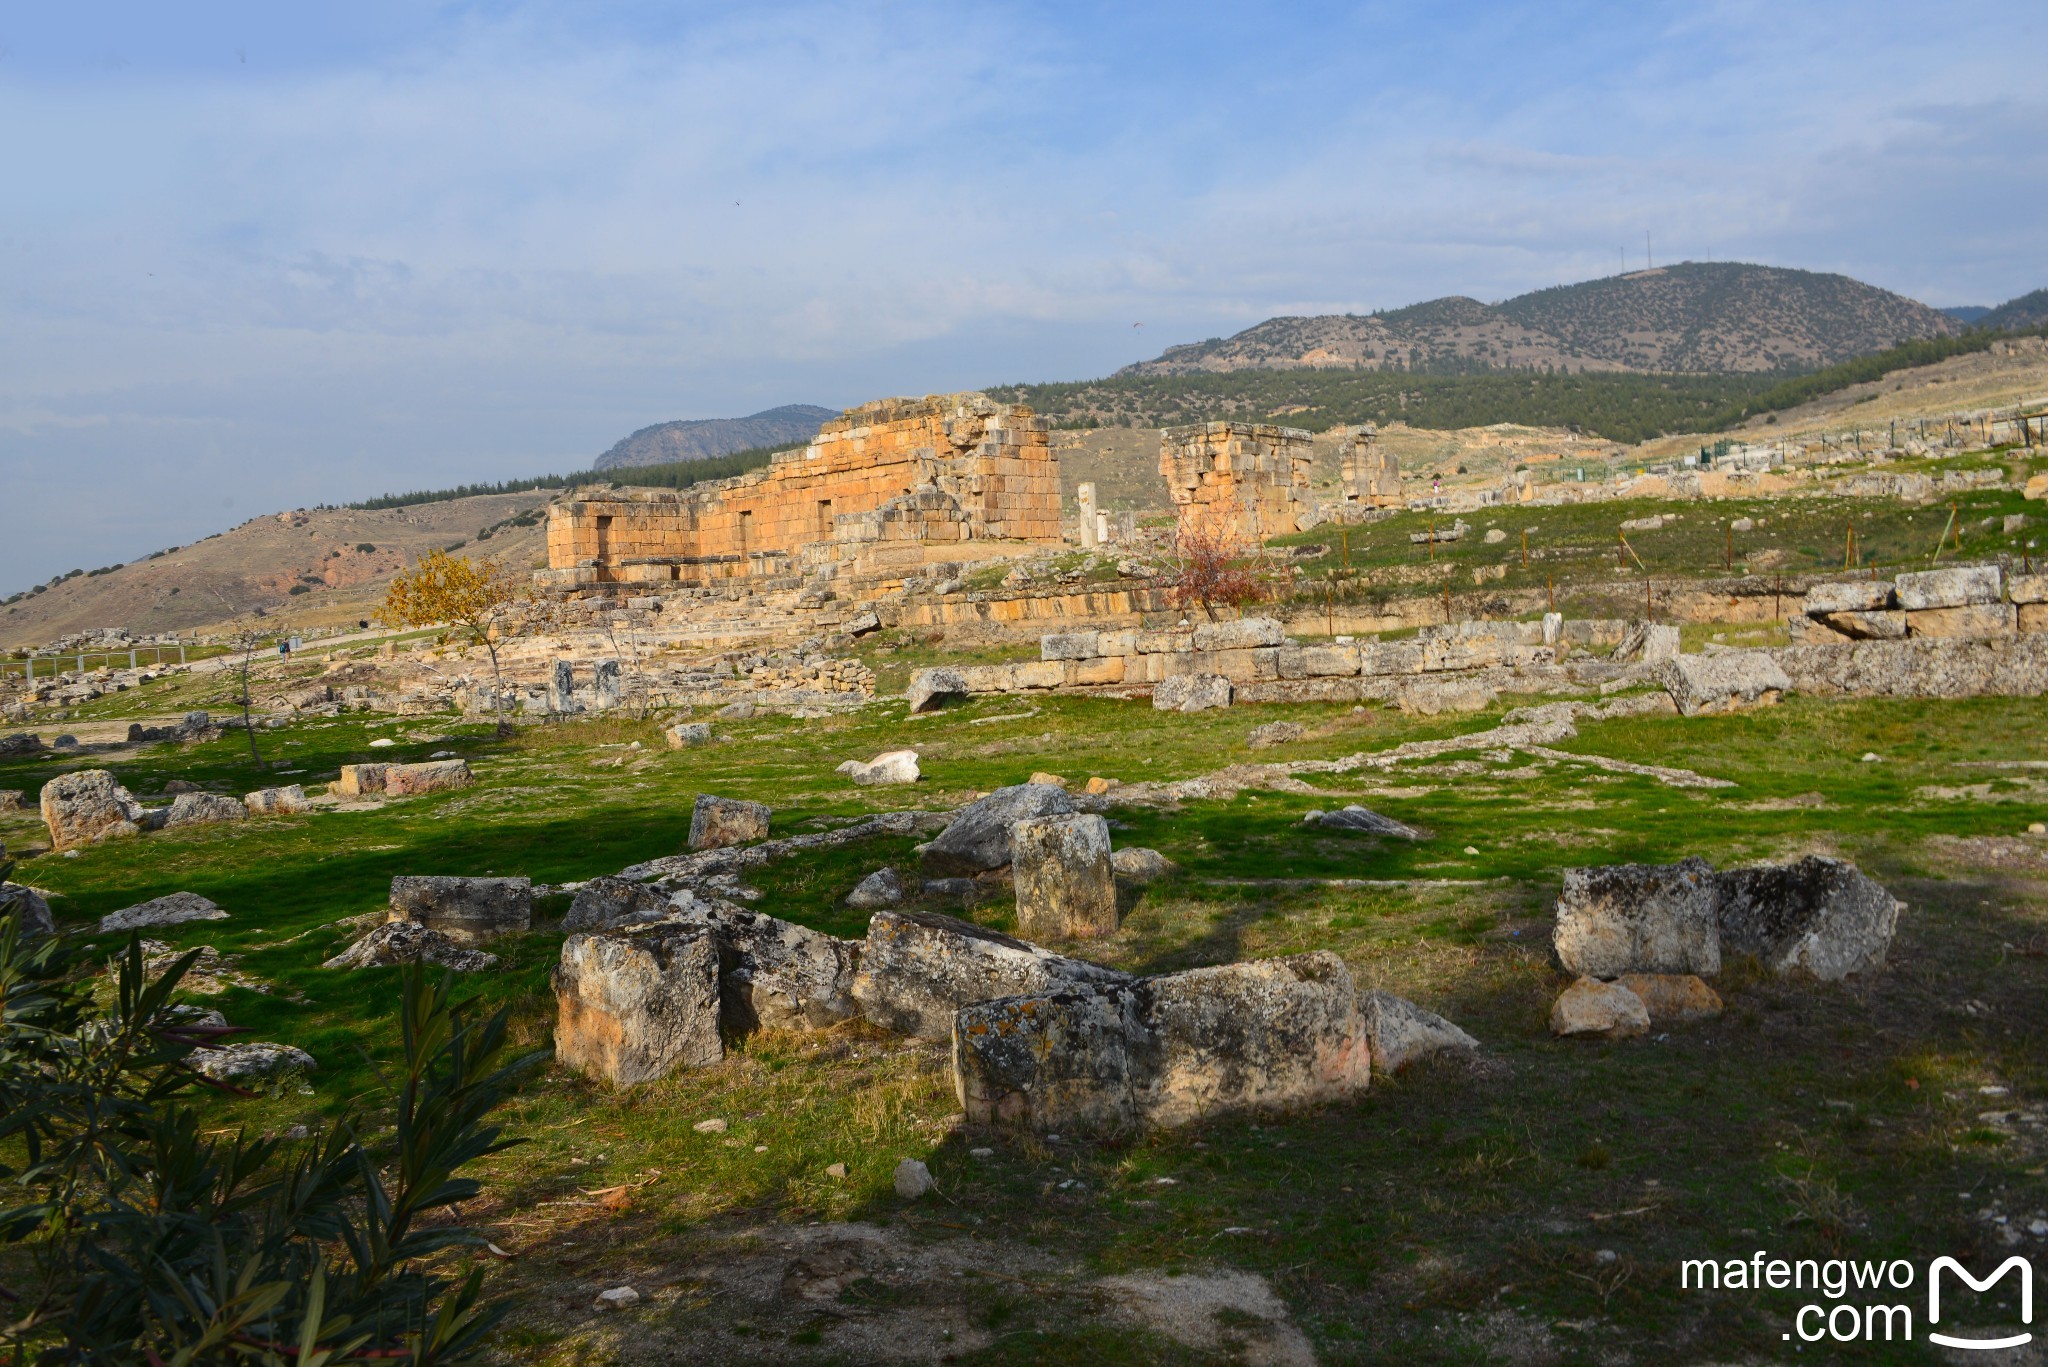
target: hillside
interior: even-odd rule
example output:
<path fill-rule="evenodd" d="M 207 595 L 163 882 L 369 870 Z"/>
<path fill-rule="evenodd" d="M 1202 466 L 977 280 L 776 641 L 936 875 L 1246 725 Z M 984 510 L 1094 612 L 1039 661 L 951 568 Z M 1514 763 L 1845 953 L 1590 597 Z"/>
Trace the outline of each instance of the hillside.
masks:
<path fill-rule="evenodd" d="M 1981 328 L 2007 330 L 2030 328 L 2048 324 L 2048 287 L 2019 297 L 1986 312 L 1977 320 L 1976 325 Z"/>
<path fill-rule="evenodd" d="M 517 566 L 533 566 L 544 554 L 544 509 L 552 491 L 539 490 L 377 510 L 341 509 L 300 510 L 257 517 L 224 533 L 105 572 L 72 577 L 0 609 L 0 647 L 39 645 L 79 631 L 118 626 L 136 634 L 189 633 L 259 609 L 282 625 L 330 624 L 368 617 L 392 574 L 429 550 L 463 544 L 471 555 L 501 555 Z"/>
<path fill-rule="evenodd" d="M 839 415 L 835 410 L 802 404 L 781 406 L 741 418 L 685 420 L 660 423 L 637 430 L 598 457 L 594 463 L 597 470 L 664 464 L 723 456 L 748 449 L 784 446 L 812 438 L 823 422 Z"/>
<path fill-rule="evenodd" d="M 1157 359 L 1126 367 L 1118 376 L 1161 376 L 1271 369 L 1319 368 L 1452 374 L 1479 371 L 1754 373 L 1822 367 L 1914 338 L 1954 335 L 1963 325 L 1945 313 L 1845 276 L 1736 263 L 1684 263 L 1525 294 L 1493 306 L 1457 295 L 1379 314 L 1274 318 L 1229 338 L 1170 348 Z"/>

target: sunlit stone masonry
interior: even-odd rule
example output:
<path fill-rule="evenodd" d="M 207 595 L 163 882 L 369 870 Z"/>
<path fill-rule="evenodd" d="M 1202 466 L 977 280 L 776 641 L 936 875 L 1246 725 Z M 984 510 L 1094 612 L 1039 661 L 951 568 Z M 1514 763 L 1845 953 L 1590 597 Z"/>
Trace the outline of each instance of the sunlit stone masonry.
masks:
<path fill-rule="evenodd" d="M 1159 466 L 1177 512 L 1181 531 L 1256 541 L 1313 525 L 1316 519 L 1310 497 L 1312 437 L 1304 430 L 1267 424 L 1217 421 L 1163 431 Z"/>
<path fill-rule="evenodd" d="M 870 402 L 826 423 L 808 447 L 778 454 L 765 470 L 685 489 L 617 488 L 599 490 L 553 505 L 548 528 L 549 567 L 541 582 L 564 590 L 609 584 L 706 586 L 741 579 L 766 588 L 769 581 L 849 568 L 861 576 L 908 573 L 930 561 L 974 558 L 977 544 L 992 554 L 1061 540 L 1059 474 L 1045 422 L 1023 405 L 999 404 L 978 393 Z"/>

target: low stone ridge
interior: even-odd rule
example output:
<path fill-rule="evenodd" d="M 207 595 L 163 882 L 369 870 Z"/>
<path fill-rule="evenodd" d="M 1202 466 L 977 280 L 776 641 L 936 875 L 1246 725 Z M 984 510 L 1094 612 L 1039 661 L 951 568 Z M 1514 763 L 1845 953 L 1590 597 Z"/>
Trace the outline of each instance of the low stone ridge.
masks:
<path fill-rule="evenodd" d="M 947 668 L 928 668 L 915 671 L 905 692 L 912 715 L 935 711 L 950 700 L 969 696 L 972 691 L 965 677 L 958 670 Z"/>
<path fill-rule="evenodd" d="M 1562 993 L 1553 1005 L 1550 1020 L 1551 1032 L 1562 1037 L 1626 1038 L 1646 1034 L 1650 1027 L 1651 1018 L 1643 1000 L 1628 988 L 1617 982 L 1605 982 L 1592 977 L 1581 977 Z"/>
<path fill-rule="evenodd" d="M 837 772 L 847 775 L 855 785 L 868 786 L 915 783 L 920 779 L 919 756 L 915 750 L 901 749 L 882 753 L 869 761 L 847 760 L 838 767 Z"/>
<path fill-rule="evenodd" d="M 1186 713 L 1230 707 L 1233 700 L 1232 682 L 1224 676 L 1211 674 L 1185 674 L 1162 679 L 1153 687 L 1152 704 L 1155 710 Z"/>
<path fill-rule="evenodd" d="M 1116 879 L 1137 884 L 1149 883 L 1169 876 L 1179 871 L 1179 866 L 1156 850 L 1143 847 L 1126 847 L 1113 850 L 1111 856 L 1112 871 Z"/>
<path fill-rule="evenodd" d="M 903 875 L 893 867 L 885 866 L 864 877 L 845 899 L 845 904 L 856 909 L 877 910 L 901 905 L 914 891 Z"/>
<path fill-rule="evenodd" d="M 1767 865 L 1726 871 L 1717 875 L 1719 935 L 1725 951 L 1756 955 L 1770 971 L 1779 974 L 1802 973 L 1826 982 L 1883 967 L 1902 906 L 1888 891 L 1846 861 L 1811 855 L 1789 865 Z"/>
<path fill-rule="evenodd" d="M 527 877 L 397 876 L 391 881 L 390 904 L 393 919 L 409 921 L 435 929 L 461 945 L 477 945 L 499 934 L 523 932 L 530 928 L 532 889 Z"/>
<path fill-rule="evenodd" d="M 49 830 L 53 850 L 62 851 L 101 840 L 139 834 L 145 814 L 140 802 L 106 770 L 82 770 L 56 776 L 43 785 L 40 796 L 40 814 Z"/>
<path fill-rule="evenodd" d="M 969 876 L 1002 868 L 1012 863 L 1012 833 L 1017 822 L 1044 816 L 1069 814 L 1075 810 L 1072 798 L 1062 789 L 1049 785 L 1022 784 L 999 789 L 959 810 L 945 830 L 924 848 L 920 857 L 924 873 L 930 877 Z"/>
<path fill-rule="evenodd" d="M 717 1063 L 723 1058 L 717 945 L 706 927 L 661 923 L 634 931 L 576 934 L 567 938 L 553 980 L 558 1006 L 555 1051 L 559 1061 L 621 1087 L 651 1081 L 679 1068 Z"/>
<path fill-rule="evenodd" d="M 752 845 L 728 847 L 659 858 L 623 869 L 619 876 L 635 879 L 666 878 L 686 884 L 736 874 L 809 851 L 839 846 L 880 835 L 935 835 L 943 831 L 954 818 L 945 812 L 900 811 L 883 813 L 834 830 L 768 840 Z"/>
<path fill-rule="evenodd" d="M 172 829 L 191 826 L 243 821 L 249 816 L 248 810 L 242 802 L 228 796 L 206 793 L 186 793 L 178 795 L 169 808 L 161 814 L 160 823 L 163 828 Z"/>
<path fill-rule="evenodd" d="M 1773 704 L 1794 685 L 1770 651 L 1758 650 L 1732 650 L 1710 655 L 1680 655 L 1659 666 L 1658 678 L 1685 717 L 1733 710 L 1739 707 Z"/>
<path fill-rule="evenodd" d="M 1105 1130 L 1137 1125 L 1173 1127 L 1214 1115 L 1314 1105 L 1355 1095 L 1370 1083 L 1371 1052 L 1354 982 L 1337 955 L 1318 953 L 1219 966 L 1124 983 L 1075 983 L 1045 994 L 1004 998 L 961 1008 L 953 1034 L 956 1093 L 970 1122 L 1039 1130 Z"/>
<path fill-rule="evenodd" d="M 1420 1059 L 1443 1052 L 1477 1053 L 1481 1045 L 1470 1034 L 1446 1019 L 1396 995 L 1380 990 L 1362 991 L 1359 1001 L 1374 1068 L 1391 1074 Z"/>
<path fill-rule="evenodd" d="M 179 723 L 162 727 L 151 727 L 131 722 L 126 735 L 126 743 L 133 744 L 192 741 L 209 739 L 219 734 L 219 729 L 206 711 L 195 711 L 187 714 Z"/>
<path fill-rule="evenodd" d="M 1304 823 L 1333 829 L 1357 831 L 1379 836 L 1411 840 L 1424 839 L 1423 833 L 1401 822 L 1377 813 L 1361 805 L 1351 804 L 1336 811 L 1311 810 L 1303 817 Z"/>
<path fill-rule="evenodd" d="M 296 784 L 280 787 L 269 787 L 249 793 L 242 799 L 248 814 L 262 816 L 300 814 L 311 810 L 311 804 L 302 786 Z"/>
<path fill-rule="evenodd" d="M 1833 645 L 1795 645 L 1774 650 L 1773 655 L 1800 692 L 1834 696 L 1956 698 L 1983 696 L 2036 697 L 2048 695 L 2048 628 L 2001 639 L 1961 640 L 1930 639 L 1856 641 Z"/>
<path fill-rule="evenodd" d="M 167 926 L 197 921 L 214 921 L 228 919 L 228 913 L 210 900 L 197 894 L 182 891 L 169 894 L 122 909 L 102 917 L 99 923 L 99 934 L 111 933 Z"/>
<path fill-rule="evenodd" d="M 0 918 L 18 917 L 21 936 L 54 934 L 56 929 L 54 918 L 47 901 L 34 889 L 22 884 L 11 882 L 0 882 Z"/>
<path fill-rule="evenodd" d="M 460 972 L 481 972 L 497 967 L 500 961 L 495 954 L 464 948 L 442 932 L 408 921 L 391 921 L 378 925 L 348 949 L 323 962 L 322 968 L 348 970 L 422 962 Z"/>
<path fill-rule="evenodd" d="M 663 890 L 635 880 L 609 875 L 588 880 L 576 893 L 562 923 L 565 932 L 611 929 L 661 920 L 671 915 L 674 909 L 670 895 Z"/>
<path fill-rule="evenodd" d="M 1019 820 L 1013 829 L 1013 864 L 1018 928 L 1026 937 L 1053 939 L 1091 938 L 1113 934 L 1119 923 L 1108 823 L 1101 815 L 1070 813 Z"/>
<path fill-rule="evenodd" d="M 1614 981 L 1635 994 L 1643 1003 L 1653 1026 L 1682 1025 L 1720 1015 L 1723 1008 L 1722 1000 L 1714 990 L 1696 975 L 1630 973 L 1622 975 Z"/>
<path fill-rule="evenodd" d="M 249 1042 L 195 1050 L 186 1060 L 195 1070 L 214 1081 L 231 1085 L 266 1082 L 290 1074 L 316 1071 L 319 1065 L 310 1054 L 293 1046 L 272 1042 Z"/>
<path fill-rule="evenodd" d="M 952 1034 L 954 1016 L 962 1006 L 1001 997 L 1044 993 L 1080 983 L 1107 985 L 1129 983 L 1129 976 L 1113 969 L 1056 954 L 994 930 L 936 913 L 884 910 L 873 916 L 850 993 L 863 1019 L 896 1033 L 941 1040 Z"/>
<path fill-rule="evenodd" d="M 1695 857 L 1675 865 L 1620 865 L 1566 870 L 1556 910 L 1552 942 L 1561 964 L 1571 973 L 1607 979 L 1628 972 L 1716 974 L 1722 965 L 1712 865 Z"/>
<path fill-rule="evenodd" d="M 689 837 L 689 847 L 697 852 L 762 841 L 768 837 L 772 812 L 766 804 L 700 793 L 694 804 Z"/>
<path fill-rule="evenodd" d="M 702 928 L 712 937 L 718 953 L 721 1020 L 728 1035 L 745 1035 L 757 1029 L 820 1030 L 850 1018 L 857 1012 L 852 990 L 863 945 L 734 905 L 692 899 L 678 908 L 676 923 Z"/>

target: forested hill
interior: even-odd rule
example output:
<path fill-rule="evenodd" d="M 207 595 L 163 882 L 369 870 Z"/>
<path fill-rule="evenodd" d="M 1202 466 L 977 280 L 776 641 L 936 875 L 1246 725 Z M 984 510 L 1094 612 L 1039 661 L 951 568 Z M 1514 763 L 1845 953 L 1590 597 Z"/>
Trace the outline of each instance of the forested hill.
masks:
<path fill-rule="evenodd" d="M 1914 339 L 1955 335 L 1964 325 L 1945 313 L 1846 276 L 1736 263 L 1685 263 L 1533 292 L 1493 305 L 1456 295 L 1380 314 L 1274 318 L 1231 337 L 1171 348 L 1156 359 L 1124 368 L 1121 377 L 1305 368 L 1452 374 L 1508 370 L 1581 373 L 1615 371 L 1745 374 L 1794 371 L 1832 365 Z"/>
<path fill-rule="evenodd" d="M 777 407 L 741 418 L 684 420 L 661 423 L 638 429 L 595 459 L 595 468 L 600 471 L 720 457 L 755 448 L 783 447 L 809 440 L 824 422 L 839 415 L 834 409 L 799 404 Z"/>

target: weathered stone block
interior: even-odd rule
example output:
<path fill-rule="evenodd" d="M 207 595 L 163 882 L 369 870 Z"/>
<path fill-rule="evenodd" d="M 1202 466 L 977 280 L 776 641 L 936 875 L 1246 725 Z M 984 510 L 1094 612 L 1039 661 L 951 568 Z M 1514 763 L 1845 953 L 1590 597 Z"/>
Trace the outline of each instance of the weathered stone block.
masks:
<path fill-rule="evenodd" d="M 385 778 L 388 765 L 380 763 L 366 763 L 341 766 L 339 778 L 334 783 L 333 790 L 336 795 L 348 797 L 358 797 L 382 794 L 385 790 Z"/>
<path fill-rule="evenodd" d="M 1627 972 L 1715 974 L 1720 970 L 1721 948 L 1713 870 L 1705 860 L 1694 858 L 1672 865 L 1631 864 L 1566 870 L 1556 910 L 1552 944 L 1566 970 L 1589 977 L 1612 977 Z"/>
<path fill-rule="evenodd" d="M 691 748 L 708 744 L 712 738 L 712 727 L 708 722 L 676 723 L 664 731 L 665 741 L 668 749 Z"/>
<path fill-rule="evenodd" d="M 1935 639 L 1969 639 L 2013 635 L 2018 630 L 2017 609 L 2009 603 L 1982 603 L 1954 607 L 1902 612 L 1909 637 L 1923 637 Z"/>
<path fill-rule="evenodd" d="M 1896 605 L 1907 612 L 1997 603 L 2001 595 L 2001 572 L 1997 566 L 1969 566 L 1902 574 L 1896 577 Z"/>
<path fill-rule="evenodd" d="M 727 1033 L 739 1036 L 759 1029 L 820 1030 L 851 1018 L 857 1009 L 851 993 L 862 945 L 740 907 L 692 900 L 678 907 L 674 916 L 682 923 L 706 927 L 718 948 L 722 1019 Z"/>
<path fill-rule="evenodd" d="M 1793 684 L 1771 654 L 1762 650 L 1733 650 L 1711 655 L 1681 655 L 1659 667 L 1658 677 L 1683 715 L 1691 716 L 1730 710 L 1740 707 L 1775 703 Z"/>
<path fill-rule="evenodd" d="M 1157 710 L 1191 712 L 1231 706 L 1233 692 L 1230 678 L 1212 674 L 1185 674 L 1163 679 L 1154 687 L 1152 706 Z"/>
<path fill-rule="evenodd" d="M 603 876 L 586 881 L 576 893 L 562 923 L 562 929 L 567 932 L 606 930 L 661 920 L 671 915 L 674 909 L 670 895 L 656 887 L 626 878 Z"/>
<path fill-rule="evenodd" d="M 177 796 L 168 810 L 162 814 L 161 823 L 164 829 L 242 821 L 250 814 L 243 803 L 223 795 L 204 793 L 185 793 Z"/>
<path fill-rule="evenodd" d="M 1155 631 L 1137 631 L 1134 635 L 1134 649 L 1141 654 L 1171 654 L 1184 653 L 1194 650 L 1192 630 L 1159 630 Z"/>
<path fill-rule="evenodd" d="M 962 809 L 939 836 L 924 847 L 920 862 L 928 877 L 971 876 L 1001 868 L 1012 863 L 1013 831 L 1018 821 L 1073 812 L 1073 801 L 1064 790 L 1050 785 L 1024 784 L 1001 788 Z"/>
<path fill-rule="evenodd" d="M 554 1050 L 559 1061 L 621 1086 L 654 1080 L 680 1067 L 702 1066 L 722 1060 L 718 948 L 705 928 L 663 924 L 635 932 L 579 934 L 567 938 L 553 979 L 559 1007 Z"/>
<path fill-rule="evenodd" d="M 1019 820 L 1013 829 L 1013 866 L 1019 932 L 1028 938 L 1090 938 L 1114 933 L 1119 923 L 1108 824 L 1101 815 L 1071 813 Z"/>
<path fill-rule="evenodd" d="M 1858 580 L 1818 584 L 1809 589 L 1802 601 L 1802 610 L 1806 615 L 1817 616 L 1841 612 L 1869 612 L 1886 610 L 1893 606 L 1894 585 L 1881 581 Z"/>
<path fill-rule="evenodd" d="M 228 919 L 228 913 L 208 898 L 191 892 L 180 891 L 164 895 L 105 915 L 100 920 L 98 930 L 102 934 L 163 927 L 197 921 L 214 921 Z"/>
<path fill-rule="evenodd" d="M 766 804 L 700 793 L 694 804 L 689 837 L 689 849 L 706 850 L 754 842 L 768 838 L 772 811 Z"/>
<path fill-rule="evenodd" d="M 956 1096 L 970 1123 L 1041 1132 L 1105 1132 L 1126 1128 L 1136 1120 L 1136 1083 L 1132 1070 L 1144 1068 L 1143 1058 L 1134 1060 L 1133 1040 L 1143 1041 L 1134 987 L 1128 984 L 1075 983 L 1042 995 L 1006 997 L 960 1007 L 955 1019 L 952 1050 Z"/>
<path fill-rule="evenodd" d="M 1794 863 L 1730 870 L 1714 875 L 1720 943 L 1724 952 L 1754 954 L 1775 974 L 1803 974 L 1827 982 L 1883 967 L 1902 903 L 1846 861 L 1811 855 Z"/>
<path fill-rule="evenodd" d="M 1179 871 L 1179 866 L 1156 850 L 1142 847 L 1126 847 L 1112 850 L 1111 865 L 1115 879 L 1140 885 L 1159 880 Z"/>
<path fill-rule="evenodd" d="M 474 781 L 472 772 L 464 759 L 451 759 L 413 764 L 392 764 L 385 767 L 383 792 L 389 796 L 419 795 L 469 786 Z"/>
<path fill-rule="evenodd" d="M 2048 632 L 2048 603 L 2041 604 L 2026 604 L 2018 606 L 2016 617 L 2016 629 L 2022 633 L 2039 633 Z"/>
<path fill-rule="evenodd" d="M 1646 1034 L 1650 1027 L 1650 1017 L 1644 1002 L 1625 986 L 1582 976 L 1555 1000 L 1550 1018 L 1550 1027 L 1553 1033 L 1562 1037 L 1621 1039 Z"/>
<path fill-rule="evenodd" d="M 1652 1026 L 1685 1024 L 1719 1015 L 1724 1005 L 1716 992 L 1696 975 L 1631 973 L 1622 975 L 1615 981 L 1633 993 L 1642 1001 Z"/>
<path fill-rule="evenodd" d="M 1129 983 L 1128 976 L 1108 968 L 1058 955 L 1004 934 L 941 914 L 879 911 L 871 922 L 850 992 L 863 1019 L 888 1030 L 924 1038 L 943 1039 L 951 1036 L 955 1014 L 963 1006 L 1009 996 L 1033 995 L 1066 988 L 1076 983 L 1107 984 Z"/>
<path fill-rule="evenodd" d="M 33 889 L 21 884 L 10 882 L 0 882 L 0 922 L 11 916 L 18 919 L 22 937 L 55 933 L 55 922 L 47 901 Z"/>
<path fill-rule="evenodd" d="M 141 806 L 109 770 L 84 770 L 58 775 L 43 785 L 40 796 L 40 814 L 50 833 L 52 849 L 62 851 L 95 841 L 137 834 L 145 814 Z"/>
<path fill-rule="evenodd" d="M 2008 597 L 2012 603 L 2022 605 L 2048 604 L 2048 574 L 2013 575 L 2008 584 Z"/>
<path fill-rule="evenodd" d="M 1136 641 L 1137 631 L 1130 629 L 1112 631 L 1108 630 L 1098 632 L 1097 648 L 1099 653 L 1106 656 L 1130 656 L 1137 653 Z"/>
<path fill-rule="evenodd" d="M 838 766 L 837 772 L 847 775 L 857 786 L 871 786 L 913 784 L 920 780 L 919 754 L 916 750 L 901 749 L 884 752 L 869 761 L 848 760 Z"/>
<path fill-rule="evenodd" d="M 1100 654 L 1097 631 L 1083 631 L 1044 634 L 1041 638 L 1041 660 L 1050 661 L 1089 660 Z"/>
<path fill-rule="evenodd" d="M 423 962 L 461 972 L 487 971 L 498 966 L 498 956 L 458 945 L 451 937 L 425 926 L 404 920 L 380 924 L 349 948 L 322 963 L 323 968 L 345 970 Z"/>
<path fill-rule="evenodd" d="M 394 876 L 390 894 L 391 918 L 428 926 L 465 945 L 479 944 L 499 934 L 524 932 L 531 926 L 531 881 L 522 877 Z"/>
<path fill-rule="evenodd" d="M 1374 1068 L 1389 1075 L 1424 1057 L 1444 1052 L 1477 1053 L 1479 1042 L 1461 1028 L 1442 1017 L 1393 994 L 1378 989 L 1360 993 L 1359 1004 Z"/>
<path fill-rule="evenodd" d="M 1395 701 L 1400 710 L 1411 715 L 1434 716 L 1449 713 L 1469 713 L 1483 710 L 1498 701 L 1498 691 L 1482 680 L 1465 678 L 1423 678 L 1401 684 L 1395 695 Z"/>
<path fill-rule="evenodd" d="M 252 815 L 279 815 L 300 814 L 311 810 L 311 804 L 301 785 L 265 788 L 246 794 L 243 800 L 248 813 Z"/>
<path fill-rule="evenodd" d="M 1844 611 L 1832 613 L 1818 619 L 1810 618 L 1805 620 L 1824 622 L 1827 626 L 1849 638 L 1887 640 L 1905 639 L 1908 633 L 1908 613 L 1896 610 L 1874 610 L 1870 611 Z"/>
<path fill-rule="evenodd" d="M 957 670 L 945 668 L 930 668 L 915 671 L 906 692 L 910 713 L 917 714 L 935 711 L 947 701 L 967 697 L 972 692 L 966 679 Z"/>
<path fill-rule="evenodd" d="M 1247 649 L 1257 647 L 1277 647 L 1286 644 L 1284 628 L 1277 619 L 1262 617 L 1247 617 L 1235 621 L 1198 624 L 1193 630 L 1192 648 L 1197 651 L 1222 651 Z"/>

